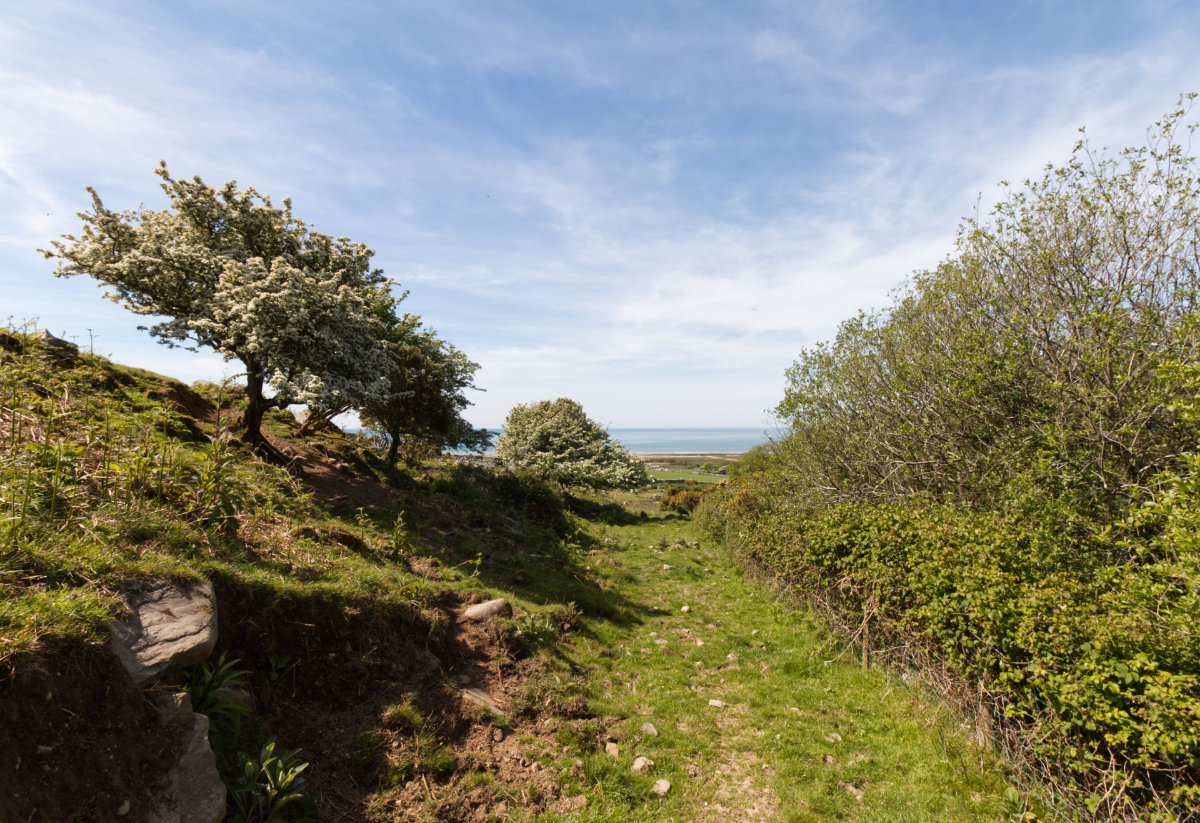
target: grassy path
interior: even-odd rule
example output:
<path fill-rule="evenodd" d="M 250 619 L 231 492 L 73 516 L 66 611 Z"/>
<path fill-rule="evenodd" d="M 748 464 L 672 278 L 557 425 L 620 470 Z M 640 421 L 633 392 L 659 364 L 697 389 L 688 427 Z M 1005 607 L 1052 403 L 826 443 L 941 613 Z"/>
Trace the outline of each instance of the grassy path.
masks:
<path fill-rule="evenodd" d="M 573 664 L 597 673 L 586 685 L 590 705 L 606 719 L 605 728 L 617 750 L 588 751 L 577 762 L 589 804 L 565 820 L 740 821 L 771 820 L 953 821 L 1005 819 L 1005 780 L 990 756 L 972 746 L 931 698 L 912 691 L 880 671 L 862 669 L 851 655 L 843 655 L 812 620 L 783 606 L 765 588 L 744 578 L 719 548 L 699 534 L 688 521 L 657 514 L 624 526 L 598 526 L 605 548 L 591 553 L 589 570 L 604 588 L 621 593 L 637 617 L 627 622 L 593 622 L 564 649 Z M 655 762 L 647 776 L 632 775 L 630 764 L 641 755 Z M 650 787 L 661 778 L 672 786 L 661 800 Z M 657 736 L 642 728 L 653 723 Z"/>

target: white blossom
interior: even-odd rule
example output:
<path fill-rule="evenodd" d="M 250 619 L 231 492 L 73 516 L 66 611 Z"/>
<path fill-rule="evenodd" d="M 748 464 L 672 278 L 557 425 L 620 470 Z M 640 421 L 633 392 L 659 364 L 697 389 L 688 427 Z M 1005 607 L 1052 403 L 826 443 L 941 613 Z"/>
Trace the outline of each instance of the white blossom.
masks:
<path fill-rule="evenodd" d="M 59 260 L 56 276 L 90 275 L 113 290 L 105 295 L 135 313 L 160 318 L 148 330 L 168 345 L 207 346 L 245 364 L 248 396 L 247 434 L 256 440 L 263 409 L 294 401 L 327 408 L 360 405 L 388 391 L 389 347 L 374 309 L 389 298 L 390 281 L 369 265 L 374 252 L 363 244 L 318 233 L 292 214 L 290 199 L 279 209 L 252 188 L 240 190 L 232 180 L 217 190 L 197 178 L 173 180 L 163 162 L 157 171 L 170 202 L 169 209 L 109 211 L 92 188 L 93 212 L 79 214 L 84 222 L 81 236 L 66 235 L 44 254 Z M 262 396 L 265 384 L 277 393 L 271 401 Z"/>

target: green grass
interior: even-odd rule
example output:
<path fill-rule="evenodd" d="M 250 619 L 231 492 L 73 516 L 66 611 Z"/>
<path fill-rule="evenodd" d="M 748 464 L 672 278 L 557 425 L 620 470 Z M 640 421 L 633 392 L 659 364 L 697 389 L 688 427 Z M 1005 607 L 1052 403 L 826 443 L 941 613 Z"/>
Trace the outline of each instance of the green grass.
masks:
<path fill-rule="evenodd" d="M 646 462 L 651 465 L 666 468 L 688 468 L 707 471 L 720 469 L 736 463 L 740 456 L 739 454 L 716 455 L 700 454 L 662 454 L 645 456 Z"/>
<path fill-rule="evenodd" d="M 930 697 L 910 690 L 882 670 L 864 669 L 810 618 L 785 606 L 760 585 L 743 577 L 721 550 L 702 540 L 689 520 L 658 514 L 629 525 L 597 527 L 606 547 L 592 552 L 590 568 L 602 586 L 619 591 L 637 616 L 627 622 L 591 621 L 563 653 L 575 664 L 595 671 L 584 686 L 595 715 L 618 719 L 606 731 L 619 742 L 620 756 L 614 760 L 600 745 L 574 745 L 569 754 L 583 760 L 581 787 L 589 796 L 589 805 L 570 820 L 829 820 L 944 821 L 997 820 L 1010 808 L 1003 771 L 990 755 L 974 747 L 952 717 Z M 648 777 L 632 776 L 629 765 L 640 754 L 656 762 Z M 661 800 L 649 790 L 658 777 L 671 781 L 671 792 Z M 657 726 L 658 737 L 645 736 L 640 728 L 647 720 Z M 710 698 L 725 702 L 723 709 L 709 706 Z"/>
<path fill-rule="evenodd" d="M 279 468 L 255 459 L 236 441 L 212 426 L 202 430 L 167 399 L 171 394 L 203 405 L 204 399 L 169 379 L 86 355 L 59 361 L 20 336 L 8 335 L 0 352 L 0 589 L 0 664 L 10 664 L 16 655 L 36 651 L 44 642 L 75 637 L 105 643 L 108 621 L 121 613 L 114 593 L 151 578 L 189 579 L 201 576 L 269 588 L 282 595 L 402 602 L 415 610 L 437 595 L 423 578 L 407 572 L 390 543 L 394 512 L 376 522 L 323 511 L 295 479 Z M 331 528 L 362 538 L 357 548 L 297 535 Z"/>
<path fill-rule="evenodd" d="M 650 478 L 658 482 L 675 481 L 694 481 L 706 483 L 715 483 L 727 479 L 722 470 L 736 461 L 736 456 L 720 457 L 705 455 L 688 455 L 656 455 L 645 460 Z"/>
<path fill-rule="evenodd" d="M 670 469 L 650 468 L 647 472 L 651 479 L 661 483 L 673 481 L 694 481 L 706 483 L 716 483 L 726 479 L 724 475 L 711 472 L 704 472 L 696 470 L 682 469 Z"/>

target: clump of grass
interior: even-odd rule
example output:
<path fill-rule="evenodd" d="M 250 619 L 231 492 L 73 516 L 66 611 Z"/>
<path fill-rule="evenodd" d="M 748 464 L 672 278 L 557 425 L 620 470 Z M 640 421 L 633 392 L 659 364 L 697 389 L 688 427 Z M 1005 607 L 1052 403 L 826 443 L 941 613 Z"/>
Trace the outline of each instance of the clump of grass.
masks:
<path fill-rule="evenodd" d="M 423 728 L 427 721 L 425 717 L 418 708 L 408 703 L 391 705 L 383 714 L 383 725 L 387 728 L 402 731 L 413 732 Z"/>
<path fill-rule="evenodd" d="M 379 730 L 370 729 L 361 733 L 354 738 L 350 745 L 351 769 L 354 774 L 361 778 L 369 778 L 375 775 L 385 763 L 382 752 L 382 738 Z"/>
<path fill-rule="evenodd" d="M 188 680 L 187 689 L 194 711 L 207 716 L 210 722 L 210 736 L 214 749 L 220 752 L 236 744 L 241 731 L 242 720 L 250 713 L 251 707 L 242 697 L 245 690 L 248 671 L 237 667 L 239 659 L 229 659 L 223 651 L 214 664 L 204 661 L 193 667 Z"/>

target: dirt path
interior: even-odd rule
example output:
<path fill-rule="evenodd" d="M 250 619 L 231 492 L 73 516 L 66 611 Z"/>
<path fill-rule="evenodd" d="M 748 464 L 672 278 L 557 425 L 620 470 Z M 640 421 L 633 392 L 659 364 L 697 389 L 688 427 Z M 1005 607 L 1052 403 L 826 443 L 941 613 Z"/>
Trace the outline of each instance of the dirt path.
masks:
<path fill-rule="evenodd" d="M 590 569 L 601 584 L 635 603 L 637 618 L 624 624 L 599 623 L 591 637 L 574 643 L 581 657 L 593 661 L 598 673 L 587 690 L 594 710 L 607 718 L 604 734 L 616 745 L 617 755 L 599 753 L 588 759 L 596 781 L 586 819 L 710 821 L 737 820 L 996 820 L 1003 811 L 1004 783 L 997 768 L 932 700 L 908 690 L 880 671 L 864 670 L 811 620 L 781 605 L 771 594 L 739 573 L 721 550 L 699 534 L 687 519 L 656 517 L 604 529 L 605 549 L 592 552 Z M 649 757 L 655 764 L 646 777 L 630 779 L 630 767 L 638 756 Z M 662 800 L 647 789 L 660 778 L 672 786 Z M 646 722 L 654 724 L 657 736 L 642 730 Z M 630 804 L 631 789 L 641 802 Z"/>

